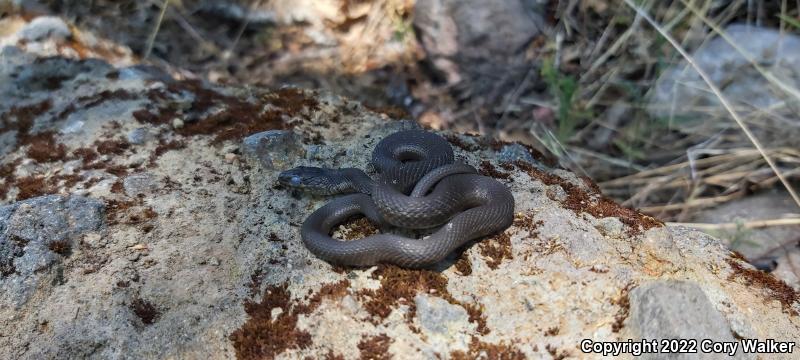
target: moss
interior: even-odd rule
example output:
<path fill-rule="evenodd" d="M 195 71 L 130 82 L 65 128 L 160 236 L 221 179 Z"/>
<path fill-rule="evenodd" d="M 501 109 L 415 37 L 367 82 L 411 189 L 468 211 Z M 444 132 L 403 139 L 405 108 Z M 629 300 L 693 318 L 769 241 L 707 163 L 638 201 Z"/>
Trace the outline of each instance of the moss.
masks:
<path fill-rule="evenodd" d="M 392 358 L 391 354 L 389 354 L 388 350 L 393 340 L 385 334 L 381 334 L 376 336 L 363 338 L 358 344 L 358 347 L 361 360 L 387 360 Z"/>
<path fill-rule="evenodd" d="M 26 153 L 28 157 L 39 163 L 51 162 L 65 160 L 66 156 L 66 147 L 54 139 L 55 132 L 43 132 L 32 136 L 28 136 L 26 141 L 29 146 Z"/>
<path fill-rule="evenodd" d="M 567 198 L 562 202 L 562 206 L 576 213 L 587 213 L 597 218 L 612 217 L 617 217 L 623 224 L 627 225 L 627 233 L 633 236 L 651 228 L 664 226 L 663 222 L 643 214 L 637 210 L 627 208 L 620 205 L 600 193 L 596 186 L 590 186 L 591 192 L 588 192 L 560 177 L 540 170 L 524 162 L 519 161 L 514 164 L 532 178 L 540 181 L 547 185 L 559 185 L 567 194 Z"/>
<path fill-rule="evenodd" d="M 741 262 L 734 257 L 725 259 L 732 271 L 728 278 L 729 281 L 742 280 L 747 286 L 755 286 L 764 290 L 766 295 L 764 299 L 765 303 L 771 301 L 776 300 L 781 304 L 783 311 L 792 316 L 797 316 L 798 312 L 793 308 L 794 304 L 800 302 L 800 292 L 795 290 L 785 282 L 768 273 L 748 267 L 743 266 Z"/>
<path fill-rule="evenodd" d="M 143 109 L 133 112 L 133 116 L 140 122 L 158 125 L 171 123 L 172 119 L 179 117 L 186 119 L 184 126 L 174 131 L 182 136 L 213 135 L 212 143 L 218 143 L 229 140 L 239 140 L 251 134 L 268 130 L 284 128 L 284 117 L 300 116 L 304 109 L 314 110 L 319 108 L 317 101 L 300 90 L 294 89 L 281 89 L 273 92 L 254 102 L 244 101 L 234 97 L 227 96 L 204 86 L 200 81 L 178 81 L 168 85 L 166 89 L 153 89 L 147 95 L 153 104 L 167 103 L 153 109 Z M 185 92 L 193 93 L 194 98 L 189 109 L 179 114 L 175 105 L 169 103 L 169 99 Z M 265 110 L 267 104 L 275 105 L 273 109 Z"/>
<path fill-rule="evenodd" d="M 503 342 L 496 344 L 486 343 L 473 336 L 466 352 L 462 351 L 455 351 L 450 353 L 451 359 L 456 360 L 482 359 L 491 360 L 519 360 L 527 358 L 524 353 L 512 344 L 507 344 Z"/>
<path fill-rule="evenodd" d="M 452 145 L 457 147 L 468 152 L 474 152 L 480 150 L 480 146 L 468 143 L 461 139 L 458 135 L 452 134 L 448 134 L 444 136 L 446 140 L 452 144 Z"/>
<path fill-rule="evenodd" d="M 510 173 L 502 172 L 498 170 L 493 166 L 491 162 L 485 160 L 481 162 L 479 171 L 482 175 L 500 179 L 506 179 L 513 180 Z"/>
<path fill-rule="evenodd" d="M 484 258 L 488 267 L 493 270 L 497 269 L 504 259 L 513 259 L 513 256 L 511 244 L 511 238 L 508 230 L 505 231 L 482 241 L 478 244 L 479 251 Z"/>
<path fill-rule="evenodd" d="M 272 358 L 288 349 L 299 348 L 305 348 L 312 344 L 311 335 L 307 332 L 296 329 L 298 314 L 295 310 L 291 301 L 291 294 L 288 290 L 288 283 L 269 287 L 260 302 L 247 301 L 244 306 L 249 318 L 242 326 L 230 335 L 238 359 L 255 359 Z M 272 312 L 274 308 L 279 308 L 283 311 L 273 319 Z"/>
<path fill-rule="evenodd" d="M 463 250 L 459 256 L 457 261 L 455 262 L 454 266 L 458 274 L 464 276 L 468 276 L 472 274 L 472 264 L 469 258 Z"/>
<path fill-rule="evenodd" d="M 552 327 L 546 330 L 544 333 L 545 336 L 555 336 L 559 334 L 560 330 L 561 329 L 557 326 L 553 327 Z"/>
<path fill-rule="evenodd" d="M 549 343 L 546 347 L 547 352 L 552 356 L 553 360 L 561 360 L 567 358 L 569 355 L 567 351 L 566 350 L 562 352 L 559 353 L 558 348 L 550 344 Z"/>
<path fill-rule="evenodd" d="M 49 243 L 48 248 L 49 250 L 60 255 L 66 255 L 70 252 L 71 248 L 71 243 L 67 240 L 57 240 Z"/>
<path fill-rule="evenodd" d="M 119 89 L 115 90 L 105 90 L 93 95 L 79 97 L 76 101 L 81 104 L 81 109 L 88 109 L 99 105 L 110 100 L 133 100 L 137 98 L 137 95 L 125 90 Z"/>
<path fill-rule="evenodd" d="M 156 163 L 159 158 L 164 154 L 169 151 L 173 151 L 182 149 L 186 147 L 186 143 L 184 141 L 178 140 L 167 141 L 161 140 L 149 158 L 148 167 L 153 167 Z"/>
<path fill-rule="evenodd" d="M 612 304 L 618 306 L 619 309 L 614 317 L 614 321 L 612 324 L 612 332 L 617 333 L 624 327 L 624 321 L 628 318 L 630 311 L 630 305 L 629 292 L 633 285 L 629 284 L 621 290 L 621 292 L 619 296 L 611 301 Z"/>
<path fill-rule="evenodd" d="M 373 225 L 366 217 L 355 217 L 350 219 L 342 224 L 341 227 L 343 229 L 341 238 L 344 240 L 351 240 L 360 239 L 377 234 L 380 232 L 378 228 Z"/>
<path fill-rule="evenodd" d="M 447 290 L 448 279 L 439 272 L 423 269 L 406 269 L 391 265 L 378 265 L 377 269 L 372 273 L 372 278 L 381 281 L 381 287 L 376 290 L 367 289 L 359 291 L 358 296 L 366 300 L 363 304 L 367 312 L 379 321 L 388 317 L 396 306 L 403 304 L 409 306 L 409 313 L 407 319 L 410 323 L 416 313 L 416 306 L 413 300 L 417 294 L 422 293 L 440 297 L 452 304 L 463 307 L 468 313 L 470 322 L 476 323 L 478 333 L 485 334 L 489 332 L 481 305 L 465 303 L 457 300 Z"/>
<path fill-rule="evenodd" d="M 323 285 L 317 293 L 308 294 L 306 303 L 291 300 L 291 293 L 288 289 L 288 283 L 269 286 L 259 302 L 247 300 L 244 305 L 248 320 L 238 329 L 232 333 L 229 337 L 233 344 L 238 359 L 270 359 L 289 349 L 305 349 L 313 343 L 309 333 L 296 328 L 298 317 L 303 314 L 308 314 L 312 312 L 327 298 L 338 299 L 345 295 L 350 284 L 348 280 L 343 280 L 335 283 Z M 263 279 L 262 271 L 256 271 L 251 277 L 250 291 L 251 295 L 257 292 Z M 282 310 L 277 316 L 273 317 L 272 312 L 276 307 Z"/>
<path fill-rule="evenodd" d="M 120 155 L 130 148 L 130 144 L 126 141 L 118 139 L 109 139 L 111 140 L 97 141 L 95 144 L 98 153 L 106 155 Z"/>
<path fill-rule="evenodd" d="M 146 300 L 139 298 L 135 298 L 129 305 L 129 307 L 134 313 L 142 322 L 143 324 L 148 325 L 153 324 L 160 317 L 160 313 L 158 309 L 151 303 Z"/>

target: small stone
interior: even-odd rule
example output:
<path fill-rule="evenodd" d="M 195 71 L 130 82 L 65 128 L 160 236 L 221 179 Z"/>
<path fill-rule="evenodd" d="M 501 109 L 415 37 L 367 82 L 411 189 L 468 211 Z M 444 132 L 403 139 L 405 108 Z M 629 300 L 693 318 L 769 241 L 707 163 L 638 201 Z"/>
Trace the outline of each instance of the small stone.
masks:
<path fill-rule="evenodd" d="M 236 160 L 238 156 L 236 154 L 232 153 L 226 153 L 225 156 L 225 161 L 228 163 L 232 163 Z"/>
<path fill-rule="evenodd" d="M 172 121 L 172 124 L 173 128 L 178 129 L 182 128 L 184 126 L 184 122 L 182 119 L 178 118 L 174 118 Z"/>
<path fill-rule="evenodd" d="M 220 265 L 220 260 L 215 257 L 211 257 L 208 261 L 208 264 L 211 266 L 215 266 L 215 267 Z"/>
<path fill-rule="evenodd" d="M 286 168 L 297 158 L 305 155 L 305 150 L 302 146 L 300 137 L 289 130 L 272 130 L 254 134 L 247 137 L 243 140 L 243 151 L 245 155 L 256 159 L 267 169 L 276 169 L 281 170 Z"/>

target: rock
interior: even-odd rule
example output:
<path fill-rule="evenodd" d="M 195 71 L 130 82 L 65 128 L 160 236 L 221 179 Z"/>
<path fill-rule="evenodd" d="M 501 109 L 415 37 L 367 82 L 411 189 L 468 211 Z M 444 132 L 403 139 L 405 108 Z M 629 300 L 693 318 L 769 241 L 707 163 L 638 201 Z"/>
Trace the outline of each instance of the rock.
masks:
<path fill-rule="evenodd" d="M 531 155 L 530 151 L 520 144 L 515 143 L 511 144 L 503 145 L 497 157 L 497 161 L 502 162 L 510 163 L 514 163 L 517 161 L 523 161 L 528 163 L 534 166 L 541 167 L 543 166 Z"/>
<path fill-rule="evenodd" d="M 50 16 L 42 16 L 34 19 L 20 30 L 18 34 L 19 38 L 26 41 L 40 41 L 46 38 L 52 38 L 58 40 L 63 40 L 71 36 L 71 32 L 67 24 L 61 18 Z"/>
<path fill-rule="evenodd" d="M 450 332 L 452 328 L 465 327 L 468 323 L 469 316 L 464 308 L 459 306 L 450 304 L 446 300 L 436 297 L 430 297 L 424 294 L 419 294 L 414 299 L 417 311 L 417 318 L 424 329 L 434 333 L 445 334 Z"/>
<path fill-rule="evenodd" d="M 685 281 L 658 281 L 641 285 L 630 292 L 630 316 L 629 321 L 633 329 L 634 337 L 641 339 L 694 339 L 698 340 L 708 339 L 719 342 L 732 342 L 736 341 L 732 334 L 731 327 L 723 316 L 714 306 L 697 283 Z M 696 358 L 698 354 L 674 354 L 666 357 L 662 354 L 644 354 L 641 358 L 652 359 L 670 358 L 671 359 Z M 725 359 L 731 357 L 726 354 L 703 353 L 703 358 Z M 734 358 L 755 358 L 753 354 L 747 355 L 739 351 Z"/>
<path fill-rule="evenodd" d="M 774 125 L 757 126 L 758 130 L 775 126 L 775 132 L 761 135 L 760 140 L 766 143 L 772 139 L 797 146 L 785 132 L 792 129 L 779 119 L 782 115 L 793 116 L 796 110 L 786 106 L 788 99 L 796 99 L 800 85 L 800 36 L 775 29 L 735 24 L 723 30 L 752 60 L 774 76 L 772 80 L 766 78 L 753 66 L 749 60 L 723 38 L 718 36 L 706 42 L 692 54 L 699 67 L 704 70 L 732 104 L 747 104 L 736 108 L 744 118 L 751 112 L 758 112 L 768 108 L 772 115 L 764 120 Z M 699 75 L 684 59 L 665 70 L 649 94 L 649 111 L 652 117 L 672 120 L 687 127 L 685 131 L 692 131 L 691 126 L 707 123 L 709 114 L 729 118 L 727 112 Z M 793 94 L 781 90 L 780 81 L 787 87 L 795 89 Z"/>
<path fill-rule="evenodd" d="M 68 197 L 52 195 L 30 199 L 0 207 L 0 287 L 7 290 L 0 298 L 0 303 L 6 306 L 17 307 L 23 304 L 29 299 L 44 273 L 52 266 L 69 253 L 76 239 L 83 234 L 100 230 L 104 222 L 104 213 L 103 204 L 96 200 L 78 196 Z"/>
<path fill-rule="evenodd" d="M 420 42 L 434 68 L 443 74 L 449 84 L 459 84 L 470 89 L 471 93 L 484 94 L 496 86 L 507 86 L 495 74 L 501 73 L 517 82 L 529 69 L 530 65 L 525 65 L 524 49 L 542 30 L 544 22 L 542 16 L 544 9 L 535 1 L 506 1 L 488 2 L 484 1 L 430 0 L 416 1 L 413 22 Z M 496 25 L 503 24 L 502 28 Z"/>
<path fill-rule="evenodd" d="M 582 339 L 621 341 L 651 335 L 649 326 L 657 322 L 677 334 L 686 317 L 651 299 L 675 299 L 707 322 L 687 335 L 729 333 L 745 338 L 800 339 L 799 295 L 787 285 L 739 260 L 718 239 L 690 229 L 668 226 L 604 198 L 589 184 L 569 171 L 500 163 L 497 147 L 478 141 L 453 146 L 458 159 L 478 168 L 485 162 L 496 169 L 516 199 L 514 224 L 503 233 L 487 237 L 431 269 L 411 270 L 388 266 L 339 269 L 315 257 L 304 246 L 298 229 L 308 215 L 330 199 L 297 195 L 276 185 L 279 169 L 301 165 L 366 168 L 376 142 L 406 125 L 332 94 L 306 90 L 220 87 L 189 80 L 175 80 L 167 85 L 135 74 L 125 78 L 106 63 L 38 57 L 18 50 L 3 50 L 0 78 L 0 124 L 22 134 L 0 156 L 0 272 L 0 351 L 6 358 L 324 358 L 328 354 L 370 358 L 480 358 L 504 353 L 517 358 L 592 357 L 576 348 Z M 63 149 L 65 156 L 35 160 L 28 153 L 30 137 L 38 134 L 53 137 L 44 142 Z M 127 133 L 145 127 L 152 138 L 139 146 L 124 141 Z M 269 160 L 268 166 L 254 166 L 254 161 L 226 161 L 226 154 Z M 78 133 L 58 133 L 73 117 L 85 122 Z M 356 233 L 369 227 L 358 221 L 340 226 L 339 233 Z M 668 291 L 651 284 L 669 284 L 676 279 L 695 284 L 699 291 L 666 285 Z M 58 244 L 50 250 L 53 239 L 69 239 L 69 250 Z M 182 128 L 171 126 L 176 116 L 186 120 Z M 796 354 L 769 354 L 770 358 L 795 358 Z M 17 127 L 20 118 L 32 128 Z"/>
<path fill-rule="evenodd" d="M 257 160 L 267 169 L 285 169 L 294 159 L 304 156 L 305 150 L 301 145 L 301 139 L 291 131 L 287 130 L 271 130 L 255 134 L 249 136 L 243 140 L 243 150 L 245 154 Z"/>

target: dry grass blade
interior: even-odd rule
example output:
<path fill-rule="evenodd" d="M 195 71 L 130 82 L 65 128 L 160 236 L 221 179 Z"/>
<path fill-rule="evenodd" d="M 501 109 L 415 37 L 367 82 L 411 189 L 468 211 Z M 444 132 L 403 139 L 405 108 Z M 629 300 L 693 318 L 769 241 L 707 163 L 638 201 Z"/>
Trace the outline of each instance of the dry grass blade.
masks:
<path fill-rule="evenodd" d="M 668 33 L 653 19 L 643 10 L 634 4 L 632 0 L 625 0 L 625 3 L 640 15 L 664 37 L 698 73 L 703 80 L 719 100 L 722 105 L 730 114 L 749 140 L 756 148 L 765 160 L 787 190 L 799 208 L 800 206 L 800 198 L 791 185 L 778 168 L 772 158 L 767 155 L 759 141 L 752 133 L 749 128 L 734 109 L 718 87 L 714 83 L 706 72 L 700 67 L 692 56 Z"/>
<path fill-rule="evenodd" d="M 779 226 L 795 226 L 800 225 L 800 217 L 796 218 L 782 218 L 778 219 L 756 220 L 748 221 L 737 223 L 721 223 L 717 224 L 703 223 L 689 223 L 669 222 L 665 223 L 669 226 L 681 226 L 694 228 L 702 230 L 744 229 L 749 229 L 770 227 Z"/>
<path fill-rule="evenodd" d="M 147 59 L 151 53 L 152 49 L 154 45 L 155 39 L 159 31 L 161 25 L 165 16 L 166 11 L 168 7 L 169 0 L 164 0 L 161 5 L 161 10 L 157 21 L 151 34 L 148 39 L 143 57 L 143 59 Z"/>

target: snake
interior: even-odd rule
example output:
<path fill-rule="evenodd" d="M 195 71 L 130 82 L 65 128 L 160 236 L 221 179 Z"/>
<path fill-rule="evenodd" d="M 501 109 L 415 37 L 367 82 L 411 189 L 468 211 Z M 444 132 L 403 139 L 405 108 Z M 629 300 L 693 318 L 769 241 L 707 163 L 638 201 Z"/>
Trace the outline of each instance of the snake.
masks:
<path fill-rule="evenodd" d="M 384 263 L 410 268 L 428 267 L 441 261 L 457 249 L 474 240 L 503 231 L 512 224 L 514 215 L 514 197 L 506 186 L 491 177 L 480 175 L 474 167 L 454 160 L 454 152 L 447 140 L 434 133 L 423 130 L 406 130 L 393 133 L 379 141 L 373 150 L 371 164 L 380 172 L 375 181 L 360 168 L 329 168 L 302 166 L 279 173 L 278 182 L 284 186 L 323 196 L 343 194 L 312 212 L 301 225 L 300 234 L 305 247 L 317 257 L 334 264 L 349 266 L 368 266 Z M 358 239 L 345 241 L 336 239 L 330 235 L 333 228 L 358 215 L 362 215 L 381 228 L 418 229 L 432 229 L 430 236 L 420 239 L 384 232 Z"/>

